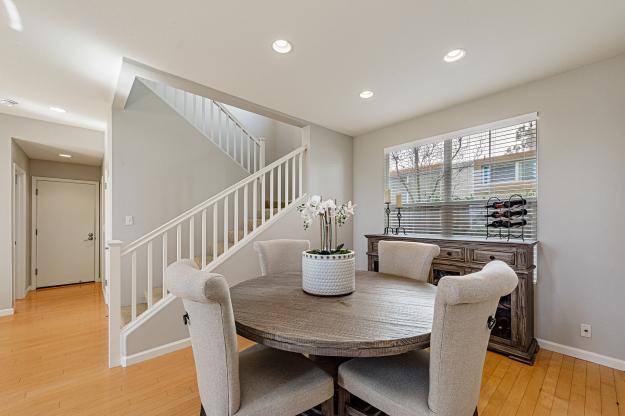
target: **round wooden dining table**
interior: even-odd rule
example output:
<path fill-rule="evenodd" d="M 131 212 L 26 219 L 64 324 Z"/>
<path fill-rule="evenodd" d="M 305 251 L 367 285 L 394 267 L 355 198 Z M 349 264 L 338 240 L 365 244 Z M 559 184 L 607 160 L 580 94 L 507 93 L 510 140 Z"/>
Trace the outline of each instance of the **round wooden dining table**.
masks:
<path fill-rule="evenodd" d="M 306 354 L 315 357 L 369 357 L 393 355 L 429 347 L 436 287 L 428 283 L 419 282 L 412 279 L 373 272 L 356 272 L 356 289 L 351 295 L 332 297 L 318 297 L 303 292 L 300 272 L 263 276 L 242 282 L 231 288 L 231 296 L 237 332 L 241 336 L 272 348 Z"/>

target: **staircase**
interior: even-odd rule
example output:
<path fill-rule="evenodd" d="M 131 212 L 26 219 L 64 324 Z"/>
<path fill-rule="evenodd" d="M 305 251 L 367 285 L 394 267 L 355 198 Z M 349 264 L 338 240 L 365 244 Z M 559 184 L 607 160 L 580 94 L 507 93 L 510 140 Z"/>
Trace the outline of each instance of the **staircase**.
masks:
<path fill-rule="evenodd" d="M 211 271 L 251 241 L 254 237 L 295 207 L 303 200 L 303 158 L 308 146 L 302 146 L 268 165 L 259 168 L 245 178 L 138 239 L 122 247 L 123 243 L 119 241 L 109 241 L 109 334 L 110 366 L 120 365 L 120 348 L 124 334 L 140 325 L 158 310 L 174 299 L 173 295 L 169 294 L 163 276 L 168 265 L 183 258 L 194 259 L 203 270 Z M 122 289 L 129 285 L 129 292 Z"/>
<path fill-rule="evenodd" d="M 263 138 L 257 138 L 252 135 L 223 104 L 202 96 L 197 95 L 167 85 L 144 79 L 139 80 L 203 135 L 249 173 L 254 173 L 265 166 L 265 142 Z"/>

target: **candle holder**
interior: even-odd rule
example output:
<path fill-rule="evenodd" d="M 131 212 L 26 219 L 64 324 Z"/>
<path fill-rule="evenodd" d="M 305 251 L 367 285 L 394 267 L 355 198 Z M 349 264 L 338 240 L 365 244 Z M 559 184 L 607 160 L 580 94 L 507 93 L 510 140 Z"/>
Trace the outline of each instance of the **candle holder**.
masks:
<path fill-rule="evenodd" d="M 392 234 L 393 230 L 390 226 L 390 215 L 391 211 L 390 206 L 390 202 L 385 202 L 386 208 L 385 207 L 386 221 L 386 226 L 384 229 L 384 234 L 387 235 L 390 233 Z"/>
<path fill-rule="evenodd" d="M 404 230 L 403 231 L 404 236 L 406 233 L 405 227 L 402 227 L 401 224 L 401 220 L 402 216 L 401 211 L 402 208 L 401 207 L 397 207 L 397 213 L 398 227 L 395 228 L 395 230 L 394 234 L 398 235 L 400 232 L 400 230 Z"/>

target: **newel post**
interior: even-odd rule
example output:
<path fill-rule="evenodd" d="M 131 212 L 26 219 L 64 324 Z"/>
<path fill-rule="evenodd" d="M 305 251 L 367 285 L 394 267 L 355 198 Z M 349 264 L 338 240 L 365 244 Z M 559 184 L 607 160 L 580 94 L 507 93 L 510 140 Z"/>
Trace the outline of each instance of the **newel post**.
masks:
<path fill-rule="evenodd" d="M 109 252 L 108 260 L 109 280 L 108 284 L 109 294 L 109 368 L 115 367 L 120 365 L 120 341 L 121 319 L 121 251 L 122 241 L 116 240 L 112 240 L 107 243 L 107 248 Z"/>
<path fill-rule="evenodd" d="M 265 138 L 259 138 L 260 146 L 260 166 L 259 170 L 265 167 L 265 159 L 266 143 Z"/>

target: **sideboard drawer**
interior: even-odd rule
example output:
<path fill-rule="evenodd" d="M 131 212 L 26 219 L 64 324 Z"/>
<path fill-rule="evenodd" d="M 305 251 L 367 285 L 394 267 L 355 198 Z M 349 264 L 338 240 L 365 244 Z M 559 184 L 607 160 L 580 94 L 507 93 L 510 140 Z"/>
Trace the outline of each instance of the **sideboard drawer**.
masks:
<path fill-rule="evenodd" d="M 465 252 L 463 248 L 440 247 L 440 253 L 437 259 L 442 259 L 459 260 L 463 261 L 465 257 Z"/>
<path fill-rule="evenodd" d="M 493 260 L 500 260 L 510 265 L 514 265 L 516 256 L 514 252 L 509 252 L 489 250 L 473 250 L 472 261 L 482 263 L 487 263 Z"/>

